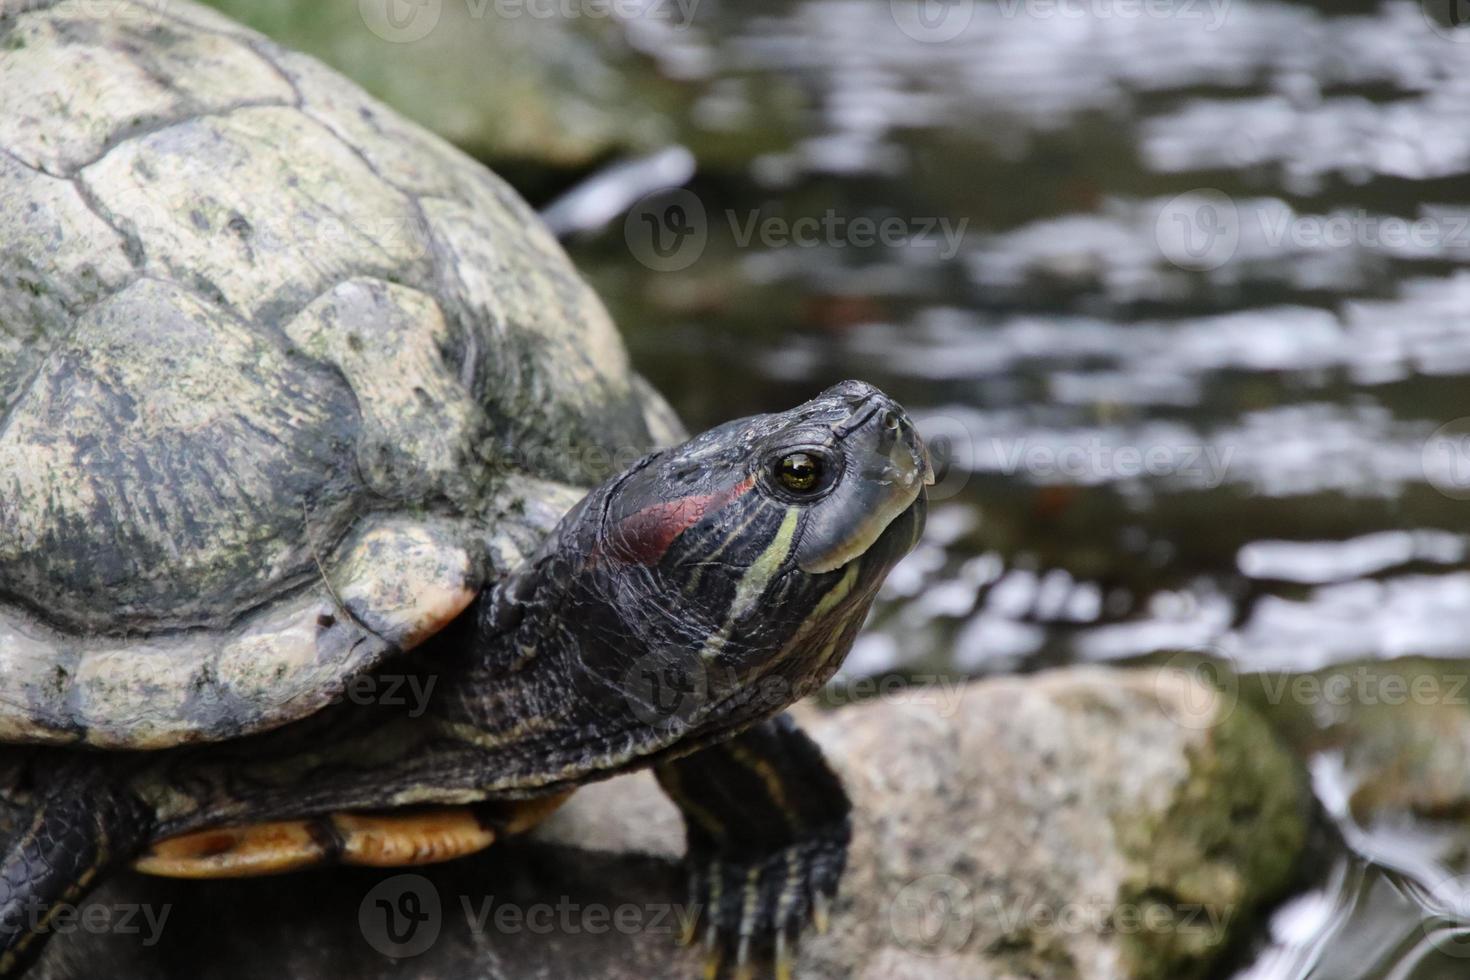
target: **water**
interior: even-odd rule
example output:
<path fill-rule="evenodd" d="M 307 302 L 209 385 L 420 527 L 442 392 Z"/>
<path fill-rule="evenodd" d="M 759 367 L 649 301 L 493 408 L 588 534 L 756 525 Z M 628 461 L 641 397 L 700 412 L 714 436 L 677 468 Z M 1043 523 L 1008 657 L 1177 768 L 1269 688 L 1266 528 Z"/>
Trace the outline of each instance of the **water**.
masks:
<path fill-rule="evenodd" d="M 891 578 L 873 624 L 845 667 L 849 676 L 939 672 L 975 676 L 1080 661 L 1125 661 L 1178 648 L 1203 651 L 1245 671 L 1292 671 L 1411 654 L 1470 659 L 1470 574 L 1464 513 L 1470 489 L 1462 436 L 1470 364 L 1470 34 L 1452 32 L 1415 3 L 1186 2 L 1161 5 L 1006 2 L 917 6 L 868 1 L 706 3 L 688 28 L 637 20 L 628 36 L 654 54 L 688 96 L 681 138 L 699 163 L 677 227 L 655 210 L 650 233 L 701 230 L 701 246 L 660 272 L 632 218 L 570 243 L 628 335 L 637 362 L 695 429 L 740 413 L 789 405 L 848 375 L 871 380 L 905 402 L 949 459 L 925 543 Z M 1313 759 L 1317 792 L 1347 843 L 1313 887 L 1280 909 L 1244 975 L 1253 979 L 1464 976 L 1467 862 L 1430 820 L 1359 828 L 1326 754 Z"/>

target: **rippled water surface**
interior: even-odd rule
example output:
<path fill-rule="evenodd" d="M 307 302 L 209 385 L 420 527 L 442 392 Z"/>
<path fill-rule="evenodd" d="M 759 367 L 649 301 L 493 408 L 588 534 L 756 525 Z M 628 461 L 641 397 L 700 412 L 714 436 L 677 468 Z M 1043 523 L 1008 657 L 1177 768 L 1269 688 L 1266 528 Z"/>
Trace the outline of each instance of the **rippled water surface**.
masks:
<path fill-rule="evenodd" d="M 1292 671 L 1409 654 L 1470 658 L 1469 456 L 1470 375 L 1470 39 L 1411 2 L 1304 5 L 1233 0 L 1156 5 L 987 3 L 926 5 L 839 1 L 707 5 L 687 30 L 643 25 L 633 33 L 692 94 L 683 138 L 699 164 L 678 220 L 648 233 L 698 230 L 694 249 L 659 267 L 629 222 L 572 242 L 630 337 L 636 359 L 695 429 L 738 413 L 788 405 L 847 375 L 872 380 L 905 402 L 950 461 L 925 542 L 888 583 L 884 604 L 847 665 L 847 674 L 986 674 L 1077 661 L 1115 661 L 1182 649 L 1205 651 L 1244 671 Z M 1465 893 L 1443 882 L 1458 866 L 1430 825 L 1359 828 L 1336 799 L 1347 791 L 1324 755 L 1313 780 L 1352 850 L 1275 916 L 1248 977 L 1452 977 L 1466 975 Z M 887 244 L 864 240 L 858 219 L 896 231 Z M 800 217 L 815 231 L 792 244 Z"/>

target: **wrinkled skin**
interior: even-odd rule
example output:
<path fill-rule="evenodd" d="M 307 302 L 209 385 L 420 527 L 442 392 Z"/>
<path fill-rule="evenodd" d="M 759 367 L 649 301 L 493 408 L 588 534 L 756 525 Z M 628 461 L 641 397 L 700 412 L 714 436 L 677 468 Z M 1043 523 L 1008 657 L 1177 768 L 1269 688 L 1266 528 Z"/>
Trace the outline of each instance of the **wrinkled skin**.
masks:
<path fill-rule="evenodd" d="M 792 411 L 729 422 L 679 447 L 653 454 L 586 495 L 524 566 L 493 588 L 451 629 L 407 661 L 429 695 L 414 713 L 389 704 L 340 704 L 278 731 L 218 745 L 105 756 L 47 750 L 31 755 L 34 801 L 0 861 L 0 976 L 20 971 L 41 945 L 26 910 L 75 899 L 107 869 L 129 861 L 154 841 L 203 828 L 432 804 L 469 805 L 493 820 L 490 808 L 554 794 L 631 769 L 650 766 L 686 818 L 693 887 L 713 954 L 739 969 L 773 958 L 779 974 L 789 970 L 792 944 L 810 917 L 821 920 L 841 874 L 849 835 L 847 798 L 817 749 L 780 711 L 829 679 L 846 654 L 884 577 L 922 533 L 929 464 L 913 426 L 898 406 L 871 386 L 847 381 Z"/>

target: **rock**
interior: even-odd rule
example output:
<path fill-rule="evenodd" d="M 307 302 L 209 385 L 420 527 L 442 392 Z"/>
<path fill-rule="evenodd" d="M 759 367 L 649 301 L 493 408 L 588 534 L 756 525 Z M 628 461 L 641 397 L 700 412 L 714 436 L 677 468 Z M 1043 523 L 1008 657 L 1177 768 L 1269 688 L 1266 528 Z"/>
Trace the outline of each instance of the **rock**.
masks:
<path fill-rule="evenodd" d="M 857 805 L 853 856 L 829 934 L 805 940 L 797 976 L 811 978 L 1138 978 L 1180 980 L 1203 975 L 1289 882 L 1308 829 L 1309 799 L 1300 773 L 1255 712 L 1181 673 L 1087 669 L 976 683 L 952 690 L 924 689 L 826 714 L 803 708 L 804 720 L 842 772 Z M 189 883 L 123 876 L 92 897 L 94 923 L 133 908 L 137 933 L 75 931 L 49 947 L 42 978 L 92 977 L 101 961 L 118 978 L 208 977 L 501 978 L 697 976 L 701 954 L 674 944 L 688 909 L 677 859 L 683 841 L 677 815 L 645 773 L 585 789 L 530 838 L 462 861 L 401 874 L 343 869 L 285 879 Z"/>
<path fill-rule="evenodd" d="M 617 151 L 646 149 L 666 142 L 671 137 L 657 107 L 657 93 L 667 88 L 649 61 L 628 47 L 617 21 L 609 17 L 560 17 L 556 5 L 528 3 L 378 0 L 305 4 L 289 0 L 208 0 L 212 5 L 287 46 L 321 58 L 394 108 L 501 170 L 519 163 L 540 167 L 579 168 Z"/>
<path fill-rule="evenodd" d="M 883 705 L 855 724 L 827 718 L 817 737 L 840 759 L 863 818 L 846 894 L 853 905 L 831 936 L 808 949 L 813 976 L 846 976 L 866 955 L 874 957 L 862 976 L 1180 978 L 1201 975 L 1257 909 L 1286 886 L 1307 825 L 1308 795 L 1292 762 L 1257 717 L 1183 675 L 1076 670 L 969 687 L 954 716 L 942 719 L 925 703 Z M 940 920 L 916 915 L 940 899 L 956 912 Z"/>

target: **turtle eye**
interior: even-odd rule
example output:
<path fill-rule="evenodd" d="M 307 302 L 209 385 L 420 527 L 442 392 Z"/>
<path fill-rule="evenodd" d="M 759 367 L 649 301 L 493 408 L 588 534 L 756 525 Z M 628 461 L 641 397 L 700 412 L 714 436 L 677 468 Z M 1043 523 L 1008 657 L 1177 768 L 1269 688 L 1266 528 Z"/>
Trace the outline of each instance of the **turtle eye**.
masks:
<path fill-rule="evenodd" d="M 786 489 L 795 493 L 808 493 L 815 489 L 820 482 L 822 469 L 820 460 L 814 455 L 803 452 L 794 452 L 783 457 L 777 462 L 775 470 L 778 481 Z"/>

